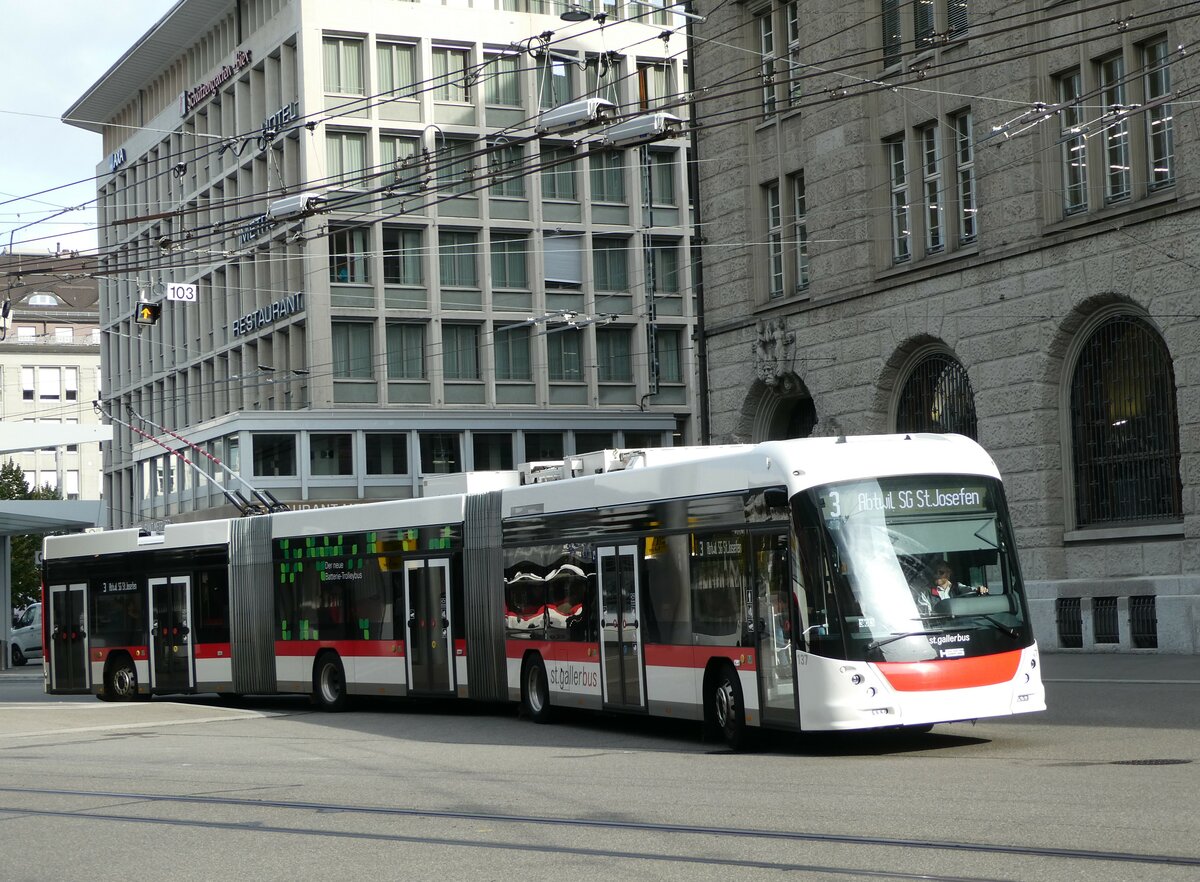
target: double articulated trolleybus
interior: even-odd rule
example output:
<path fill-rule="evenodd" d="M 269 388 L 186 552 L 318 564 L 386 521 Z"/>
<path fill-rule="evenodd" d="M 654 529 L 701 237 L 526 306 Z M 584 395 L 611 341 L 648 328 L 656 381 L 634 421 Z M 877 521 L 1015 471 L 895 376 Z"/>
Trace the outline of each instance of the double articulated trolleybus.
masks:
<path fill-rule="evenodd" d="M 521 702 L 527 716 L 541 723 L 559 706 L 702 720 L 736 747 L 755 726 L 806 732 L 911 727 L 1045 709 L 1039 662 L 1001 482 L 993 461 L 977 444 L 960 436 L 914 435 L 804 439 L 735 446 L 602 451 L 509 472 L 446 476 L 448 493 L 416 499 L 170 525 L 159 535 L 133 529 L 46 538 L 44 574 L 47 690 L 56 693 L 93 692 L 110 701 L 180 693 L 310 693 L 323 708 L 340 710 L 351 695 L 404 695 Z"/>

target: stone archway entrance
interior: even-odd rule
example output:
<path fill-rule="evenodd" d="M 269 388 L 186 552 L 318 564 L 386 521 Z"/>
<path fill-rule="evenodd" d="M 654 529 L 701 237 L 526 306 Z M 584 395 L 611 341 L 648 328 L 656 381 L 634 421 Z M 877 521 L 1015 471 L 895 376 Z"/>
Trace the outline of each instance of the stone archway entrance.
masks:
<path fill-rule="evenodd" d="M 818 420 L 815 404 L 801 380 L 792 373 L 786 383 L 780 383 L 773 387 L 758 382 L 747 400 L 747 408 L 750 418 L 748 436 L 754 442 L 808 437 L 812 435 Z"/>

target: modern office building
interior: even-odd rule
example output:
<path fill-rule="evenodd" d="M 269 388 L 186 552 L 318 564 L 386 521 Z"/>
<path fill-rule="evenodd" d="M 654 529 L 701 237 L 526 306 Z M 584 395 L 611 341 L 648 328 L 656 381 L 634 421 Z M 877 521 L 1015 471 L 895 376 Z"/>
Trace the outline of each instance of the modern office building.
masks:
<path fill-rule="evenodd" d="M 1200 20 L 1167 4 L 901 2 L 889 0 L 838 7 L 801 0 L 699 5 L 691 60 L 698 100 L 699 229 L 704 230 L 704 307 L 713 441 L 744 441 L 811 434 L 954 431 L 974 437 L 990 451 L 1004 474 L 1041 645 L 1050 649 L 1200 651 L 1200 312 L 1197 308 L 1200 141 L 1193 120 Z"/>
<path fill-rule="evenodd" d="M 691 212 L 686 142 L 669 116 L 685 76 L 683 16 L 643 6 L 595 0 L 585 8 L 546 0 L 181 0 L 64 114 L 64 122 L 102 133 L 100 296 L 106 412 L 118 423 L 104 471 L 111 527 L 232 513 L 226 491 L 266 490 L 295 507 L 419 495 L 423 476 L 551 459 L 602 447 L 664 445 L 695 440 Z M 632 134 L 601 136 L 607 127 L 641 117 Z M 189 465 L 166 449 L 182 446 L 167 430 L 190 443 Z"/>
<path fill-rule="evenodd" d="M 58 490 L 64 500 L 95 500 L 101 497 L 102 456 L 100 443 L 90 442 L 39 447 L 49 436 L 50 428 L 96 425 L 101 421 L 93 405 L 101 390 L 100 337 L 97 284 L 91 276 L 95 262 L 74 255 L 0 254 L 0 419 L 10 428 L 20 423 L 19 436 L 29 449 L 2 454 L 1 460 L 13 459 L 22 469 L 30 489 L 48 486 Z"/>

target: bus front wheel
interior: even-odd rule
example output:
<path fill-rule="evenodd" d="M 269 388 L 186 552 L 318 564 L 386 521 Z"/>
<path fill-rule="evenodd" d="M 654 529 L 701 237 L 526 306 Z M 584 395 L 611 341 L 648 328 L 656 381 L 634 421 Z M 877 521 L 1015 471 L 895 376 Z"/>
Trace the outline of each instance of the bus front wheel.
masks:
<path fill-rule="evenodd" d="M 313 701 L 323 711 L 334 712 L 345 710 L 349 701 L 343 664 L 337 654 L 329 652 L 319 657 L 314 670 L 313 685 Z"/>
<path fill-rule="evenodd" d="M 535 654 L 530 656 L 526 661 L 521 681 L 521 705 L 526 715 L 535 723 L 546 723 L 550 721 L 552 714 L 549 698 L 548 680 L 544 663 L 540 656 Z"/>
<path fill-rule="evenodd" d="M 706 703 L 706 720 L 711 730 L 720 735 L 729 747 L 735 751 L 743 749 L 747 743 L 745 709 L 740 681 L 734 668 L 728 664 L 722 664 L 710 678 Z"/>

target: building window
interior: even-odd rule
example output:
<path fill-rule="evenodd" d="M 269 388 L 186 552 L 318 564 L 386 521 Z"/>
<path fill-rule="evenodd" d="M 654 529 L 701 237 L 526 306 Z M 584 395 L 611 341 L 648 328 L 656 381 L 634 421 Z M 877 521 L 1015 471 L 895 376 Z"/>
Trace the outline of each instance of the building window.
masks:
<path fill-rule="evenodd" d="M 477 261 L 478 253 L 478 234 L 474 232 L 443 230 L 439 232 L 439 271 L 440 283 L 444 287 L 479 289 L 479 277 Z"/>
<path fill-rule="evenodd" d="M 1084 527 L 1150 521 L 1178 521 L 1182 516 L 1179 443 L 1175 383 L 1171 359 L 1164 341 L 1150 325 L 1140 318 L 1125 315 L 1108 318 L 1087 337 L 1073 370 L 1070 389 L 1070 409 L 1076 527 Z"/>
<path fill-rule="evenodd" d="M 1088 206 L 1087 149 L 1084 111 L 1082 101 L 1082 83 L 1080 71 L 1076 69 L 1058 76 L 1055 81 L 1055 89 L 1060 107 L 1059 113 L 1063 209 L 1065 214 L 1072 214 L 1086 210 Z"/>
<path fill-rule="evenodd" d="M 524 432 L 525 459 L 529 462 L 548 461 L 561 461 L 564 457 L 564 437 L 562 432 Z"/>
<path fill-rule="evenodd" d="M 296 476 L 296 436 L 292 434 L 254 434 L 252 438 L 253 456 L 253 474 L 257 477 Z"/>
<path fill-rule="evenodd" d="M 408 435 L 403 433 L 367 433 L 365 437 L 366 473 L 370 475 L 402 475 L 408 473 Z"/>
<path fill-rule="evenodd" d="M 1058 186 L 1062 189 L 1062 215 L 1069 216 L 1107 205 L 1127 203 L 1175 185 L 1175 173 L 1171 70 L 1171 57 L 1166 41 L 1160 38 L 1141 45 L 1127 44 L 1121 52 L 1058 74 L 1053 79 L 1059 118 Z M 1089 151 L 1088 137 L 1094 138 Z"/>
<path fill-rule="evenodd" d="M 576 290 L 582 286 L 583 281 L 582 262 L 584 250 L 584 237 L 576 235 L 547 235 L 543 235 L 542 246 L 544 265 L 544 276 L 547 289 L 563 289 Z"/>
<path fill-rule="evenodd" d="M 324 37 L 323 45 L 324 88 L 327 93 L 334 93 L 360 95 L 364 94 L 363 83 L 363 43 L 362 39 L 348 38 Z"/>
<path fill-rule="evenodd" d="M 462 470 L 460 447 L 461 439 L 458 433 L 421 432 L 419 436 L 422 474 L 435 474 L 456 473 Z"/>
<path fill-rule="evenodd" d="M 54 330 L 54 339 L 55 343 L 66 344 L 71 344 L 74 340 L 74 329 L 70 327 L 56 327 Z"/>
<path fill-rule="evenodd" d="M 478 326 L 472 325 L 442 324 L 442 360 L 444 377 L 448 380 L 479 380 L 478 342 L 479 332 Z"/>
<path fill-rule="evenodd" d="M 882 0 L 882 11 L 881 15 L 883 58 L 883 63 L 885 68 L 898 64 L 902 55 L 902 42 L 903 38 L 901 29 L 900 0 Z"/>
<path fill-rule="evenodd" d="M 492 288 L 508 288 L 529 290 L 529 283 L 527 269 L 528 235 L 520 234 L 493 233 L 491 237 Z"/>
<path fill-rule="evenodd" d="M 420 187 L 422 174 L 414 167 L 421 152 L 419 139 L 412 136 L 401 136 L 381 134 L 379 139 L 381 174 L 379 179 L 382 186 L 389 187 L 398 192 L 414 192 Z"/>
<path fill-rule="evenodd" d="M 567 147 L 554 147 L 543 145 L 541 155 L 542 169 L 541 173 L 542 195 L 544 199 L 553 200 L 578 201 L 578 192 L 576 184 L 576 166 L 574 149 Z"/>
<path fill-rule="evenodd" d="M 27 401 L 34 401 L 36 392 L 35 379 L 35 369 L 32 367 L 21 367 L 22 400 Z"/>
<path fill-rule="evenodd" d="M 777 111 L 775 73 L 776 58 L 775 53 L 775 32 L 772 10 L 758 16 L 758 49 L 760 60 L 760 75 L 762 82 L 761 98 L 764 117 L 774 115 Z"/>
<path fill-rule="evenodd" d="M 331 130 L 326 132 L 327 171 L 330 182 L 347 187 L 362 188 L 367 184 L 364 178 L 367 165 L 366 133 Z"/>
<path fill-rule="evenodd" d="M 663 108 L 674 99 L 673 72 L 670 63 L 666 61 L 656 61 L 638 64 L 637 71 L 638 106 L 641 111 L 648 111 Z"/>
<path fill-rule="evenodd" d="M 511 470 L 513 466 L 513 441 L 511 433 L 492 433 L 472 432 L 473 466 L 474 470 Z"/>
<path fill-rule="evenodd" d="M 958 433 L 974 439 L 978 438 L 973 390 L 965 368 L 950 355 L 935 352 L 920 359 L 909 372 L 901 388 L 897 406 L 896 431 L 902 433 L 915 432 Z"/>
<path fill-rule="evenodd" d="M 536 69 L 538 83 L 539 107 L 544 110 L 560 106 L 571 101 L 574 93 L 572 80 L 576 62 L 573 57 L 549 55 L 538 59 Z"/>
<path fill-rule="evenodd" d="M 593 242 L 593 278 L 594 289 L 599 292 L 625 292 L 629 291 L 628 272 L 628 240 L 621 238 L 610 238 L 594 237 Z"/>
<path fill-rule="evenodd" d="M 793 227 L 791 233 L 791 242 L 793 254 L 793 268 L 796 290 L 801 291 L 809 288 L 809 262 L 807 232 L 806 197 L 805 182 L 803 172 L 791 177 L 793 200 Z"/>
<path fill-rule="evenodd" d="M 529 325 L 497 327 L 492 340 L 495 363 L 496 379 L 500 381 L 527 381 L 531 379 L 530 351 L 530 338 Z"/>
<path fill-rule="evenodd" d="M 620 84 L 623 79 L 621 73 L 621 57 L 615 52 L 600 54 L 591 54 L 585 60 L 586 74 L 586 87 L 587 97 L 603 98 L 617 104 L 621 103 Z"/>
<path fill-rule="evenodd" d="M 676 180 L 676 150 L 648 150 L 648 164 L 643 179 L 646 190 L 642 195 L 646 205 L 672 207 L 677 206 Z"/>
<path fill-rule="evenodd" d="M 591 152 L 589 157 L 592 197 L 594 202 L 615 203 L 626 203 L 625 173 L 627 152 L 623 150 L 599 150 Z"/>
<path fill-rule="evenodd" d="M 546 335 L 548 359 L 548 373 L 550 381 L 567 382 L 577 382 L 583 379 L 581 363 L 580 334 L 577 330 L 564 330 Z"/>
<path fill-rule="evenodd" d="M 473 186 L 474 143 L 469 140 L 447 139 L 444 147 L 437 153 L 436 174 L 438 188 L 440 192 L 460 195 L 471 193 Z"/>
<path fill-rule="evenodd" d="M 347 433 L 329 434 L 315 434 L 309 434 L 310 462 L 310 474 L 314 476 L 345 476 L 354 474 L 352 435 Z"/>
<path fill-rule="evenodd" d="M 892 260 L 895 264 L 911 259 L 911 232 L 909 228 L 907 185 L 907 178 L 904 141 L 902 137 L 890 140 L 884 144 L 889 167 L 891 203 L 890 215 L 891 223 Z"/>
<path fill-rule="evenodd" d="M 423 284 L 423 230 L 416 228 L 404 228 L 384 226 L 382 230 L 384 284 L 419 286 Z"/>
<path fill-rule="evenodd" d="M 783 79 L 786 85 L 786 101 L 788 107 L 796 107 L 803 96 L 802 66 L 800 61 L 801 49 L 801 32 L 799 0 L 789 0 L 784 5 L 784 17 L 787 40 L 786 68 Z"/>
<path fill-rule="evenodd" d="M 1144 74 L 1144 95 L 1147 108 L 1145 113 L 1148 184 L 1151 190 L 1173 185 L 1175 181 L 1172 108 L 1167 99 L 1171 94 L 1171 81 L 1167 45 L 1164 39 L 1142 47 L 1142 58 Z"/>
<path fill-rule="evenodd" d="M 784 294 L 783 223 L 779 183 L 773 182 L 763 188 L 766 211 L 768 283 L 768 294 L 771 299 L 781 298 Z"/>
<path fill-rule="evenodd" d="M 528 171 L 524 166 L 524 149 L 521 145 L 491 144 L 489 156 L 489 171 L 491 178 L 489 196 L 494 197 L 514 198 L 521 199 L 526 198 L 525 181 Z"/>
<path fill-rule="evenodd" d="M 418 81 L 416 59 L 416 46 L 409 44 L 377 42 L 376 49 L 380 97 L 399 98 L 414 98 L 417 92 L 414 86 Z"/>
<path fill-rule="evenodd" d="M 432 51 L 433 77 L 433 98 L 437 102 L 469 103 L 471 99 L 468 83 L 468 70 L 470 66 L 470 51 L 463 49 L 444 47 L 434 47 Z"/>
<path fill-rule="evenodd" d="M 655 333 L 655 338 L 658 366 L 658 379 L 660 383 L 678 384 L 683 382 L 683 362 L 682 343 L 683 335 L 681 330 L 676 328 L 658 328 Z"/>
<path fill-rule="evenodd" d="M 394 322 L 387 324 L 386 331 L 387 357 L 388 380 L 425 380 L 425 325 L 416 323 L 402 323 Z"/>
<path fill-rule="evenodd" d="M 923 189 L 925 250 L 928 254 L 944 250 L 941 166 L 941 153 L 939 139 L 939 130 L 937 124 L 930 124 L 919 129 L 917 134 L 922 164 L 922 183 Z M 916 0 L 918 7 L 922 0 Z"/>
<path fill-rule="evenodd" d="M 368 322 L 354 322 L 331 321 L 332 359 L 333 357 L 332 374 L 335 379 L 373 379 L 373 325 Z"/>
<path fill-rule="evenodd" d="M 369 246 L 368 242 L 369 230 L 362 228 L 336 229 L 329 236 L 330 258 L 330 282 L 365 284 L 369 282 Z"/>
<path fill-rule="evenodd" d="M 628 328 L 599 328 L 596 333 L 597 357 L 597 375 L 600 383 L 632 383 L 631 332 Z"/>
<path fill-rule="evenodd" d="M 57 401 L 61 399 L 61 373 L 59 367 L 38 367 L 38 397 L 40 401 Z"/>
<path fill-rule="evenodd" d="M 973 118 L 970 110 L 954 115 L 950 118 L 954 135 L 955 153 L 955 165 L 958 201 L 958 232 L 960 244 L 973 242 L 977 239 L 974 159 L 972 126 Z"/>
<path fill-rule="evenodd" d="M 652 240 L 648 255 L 648 294 L 675 295 L 680 293 L 681 285 L 678 241 L 656 239 Z"/>
<path fill-rule="evenodd" d="M 1105 202 L 1115 202 L 1128 199 L 1131 195 L 1131 170 L 1129 122 L 1125 115 L 1127 110 L 1124 60 L 1120 55 L 1101 61 L 1098 66 L 1102 118 L 1117 120 L 1106 125 L 1103 134 L 1106 165 L 1105 186 Z"/>
<path fill-rule="evenodd" d="M 508 107 L 521 107 L 520 66 L 521 55 L 494 55 L 487 58 L 486 75 L 484 82 L 485 104 L 490 105 Z"/>
<path fill-rule="evenodd" d="M 896 264 L 962 247 L 977 240 L 977 221 L 971 110 L 967 109 L 946 116 L 944 124 L 934 120 L 915 127 L 909 142 L 900 134 L 883 142 L 889 169 L 891 261 Z M 908 164 L 910 156 L 915 157 L 911 171 Z M 912 221 L 920 218 L 914 229 Z M 917 219 L 910 212 L 916 210 Z"/>

